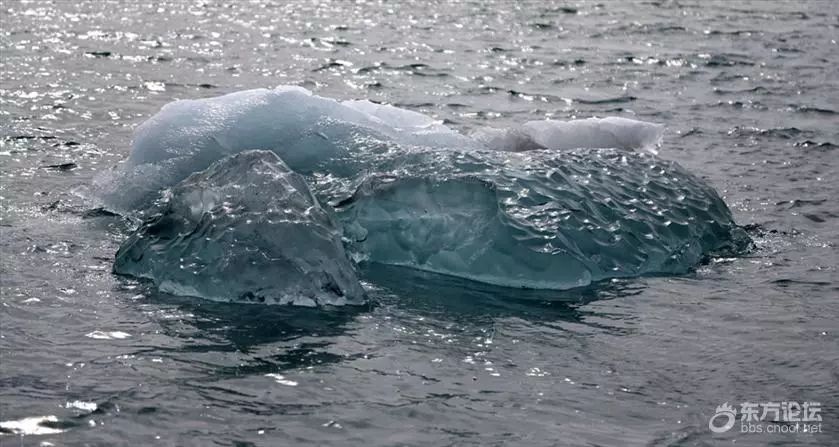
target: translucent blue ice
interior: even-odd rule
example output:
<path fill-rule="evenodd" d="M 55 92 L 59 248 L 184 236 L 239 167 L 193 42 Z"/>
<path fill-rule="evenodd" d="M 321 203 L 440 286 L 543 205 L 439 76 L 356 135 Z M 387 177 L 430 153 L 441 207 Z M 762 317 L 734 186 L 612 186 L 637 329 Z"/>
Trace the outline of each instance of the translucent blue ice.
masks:
<path fill-rule="evenodd" d="M 710 253 L 732 253 L 744 248 L 749 238 L 734 223 L 729 210 L 714 190 L 673 162 L 664 161 L 651 154 L 609 149 L 587 149 L 556 153 L 546 150 L 515 153 L 484 151 L 442 151 L 420 150 L 370 157 L 368 172 L 347 183 L 324 177 L 314 187 L 336 204 L 354 259 L 410 267 L 504 286 L 546 289 L 566 289 L 609 278 L 657 274 L 685 274 Z"/>
<path fill-rule="evenodd" d="M 307 305 L 363 303 L 364 293 L 341 243 L 341 232 L 329 212 L 321 207 L 301 176 L 291 171 L 274 153 L 267 151 L 247 151 L 221 160 L 204 171 L 194 174 L 164 194 L 147 214 L 143 223 L 123 244 L 117 254 L 113 270 L 117 273 L 150 280 L 163 292 L 233 302 L 288 303 Z"/>
<path fill-rule="evenodd" d="M 100 194 L 116 209 L 142 209 L 164 189 L 174 185 L 155 206 L 153 216 L 122 246 L 114 271 L 153 280 L 161 289 L 183 294 L 248 301 L 266 299 L 312 303 L 358 302 L 363 295 L 344 249 L 356 261 L 404 266 L 504 286 L 563 290 L 610 278 L 687 272 L 708 255 L 740 251 L 748 241 L 717 192 L 676 164 L 653 155 L 661 138 L 662 126 L 620 118 L 589 119 L 568 122 L 533 121 L 511 129 L 479 129 L 467 137 L 422 114 L 366 101 L 338 102 L 293 86 L 270 90 L 251 90 L 209 99 L 173 102 L 138 128 L 129 160 L 117 171 L 99 181 Z M 272 152 L 250 152 L 215 163 L 219 160 L 255 148 Z M 342 230 L 331 220 L 332 207 Z M 328 207 L 324 211 L 308 189 Z"/>

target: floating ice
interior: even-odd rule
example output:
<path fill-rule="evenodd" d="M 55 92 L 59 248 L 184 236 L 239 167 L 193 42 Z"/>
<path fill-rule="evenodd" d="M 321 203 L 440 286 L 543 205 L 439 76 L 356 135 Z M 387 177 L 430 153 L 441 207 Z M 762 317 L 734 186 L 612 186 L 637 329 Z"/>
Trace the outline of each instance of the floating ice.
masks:
<path fill-rule="evenodd" d="M 162 291 L 178 295 L 201 297 L 219 301 L 281 303 L 308 305 L 358 303 L 363 300 L 364 293 L 341 243 L 339 230 L 330 214 L 320 206 L 301 176 L 291 171 L 274 153 L 266 151 L 247 151 L 224 159 L 191 176 L 167 192 L 157 203 L 139 229 L 130 236 L 119 249 L 114 266 L 115 273 L 149 279 Z"/>
<path fill-rule="evenodd" d="M 288 379 L 284 376 L 280 374 L 276 373 L 270 373 L 264 375 L 274 379 L 276 383 L 283 385 L 295 387 L 294 386 L 298 386 L 298 382 Z"/>
<path fill-rule="evenodd" d="M 72 408 L 88 412 L 92 412 L 98 409 L 98 405 L 94 402 L 87 402 L 76 400 L 77 401 L 69 402 L 65 402 L 65 408 Z"/>
<path fill-rule="evenodd" d="M 363 168 L 352 162 L 359 151 L 382 150 L 396 146 L 417 146 L 444 149 L 472 150 L 485 149 L 516 151 L 542 148 L 561 149 L 584 147 L 615 147 L 625 149 L 652 148 L 661 137 L 662 126 L 621 118 L 591 119 L 566 122 L 552 121 L 531 121 L 516 129 L 486 129 L 475 133 L 473 138 L 460 134 L 428 116 L 388 105 L 376 104 L 366 100 L 341 102 L 314 95 L 301 87 L 282 87 L 272 90 L 260 89 L 243 91 L 207 99 L 177 101 L 169 104 L 137 128 L 129 158 L 120 169 L 97 178 L 95 191 L 109 207 L 124 211 L 140 208 L 154 199 L 162 188 L 173 186 L 194 172 L 202 170 L 223 157 L 246 150 L 274 150 L 293 171 L 306 175 L 316 172 L 326 172 L 345 176 L 354 174 Z"/>
<path fill-rule="evenodd" d="M 507 129 L 481 129 L 473 133 L 474 138 L 495 150 L 519 151 L 543 148 L 557 150 L 584 148 L 611 148 L 654 151 L 660 143 L 663 133 L 663 126 L 619 117 L 608 117 L 603 119 L 593 118 L 565 122 L 552 120 L 536 121 L 527 122 L 519 128 Z"/>
<path fill-rule="evenodd" d="M 45 435 L 62 433 L 64 429 L 55 428 L 48 425 L 51 424 L 57 424 L 59 421 L 57 417 L 53 415 L 39 416 L 27 417 L 20 419 L 0 422 L 0 435 L 7 433 L 22 435 Z"/>
<path fill-rule="evenodd" d="M 171 103 L 138 128 L 129 160 L 112 177 L 99 182 L 111 207 L 140 209 L 161 191 L 182 181 L 157 202 L 152 214 L 118 251 L 115 272 L 152 279 L 161 290 L 219 300 L 289 302 L 307 304 L 360 302 L 363 294 L 339 238 L 340 230 L 309 189 L 323 202 L 335 206 L 350 256 L 355 260 L 404 266 L 506 286 L 564 290 L 608 278 L 655 274 L 684 273 L 709 254 L 738 250 L 747 240 L 714 190 L 676 165 L 650 154 L 661 140 L 662 126 L 621 118 L 591 119 L 567 122 L 532 121 L 511 129 L 480 129 L 468 138 L 425 115 L 367 101 L 338 102 L 292 86 L 271 90 L 253 90 L 207 99 Z M 217 161 L 251 149 L 269 150 L 252 152 Z"/>
<path fill-rule="evenodd" d="M 99 331 L 97 330 L 84 335 L 87 337 L 94 339 L 125 339 L 130 337 L 131 335 L 125 332 L 119 331 L 112 331 L 108 332 L 104 331 Z"/>

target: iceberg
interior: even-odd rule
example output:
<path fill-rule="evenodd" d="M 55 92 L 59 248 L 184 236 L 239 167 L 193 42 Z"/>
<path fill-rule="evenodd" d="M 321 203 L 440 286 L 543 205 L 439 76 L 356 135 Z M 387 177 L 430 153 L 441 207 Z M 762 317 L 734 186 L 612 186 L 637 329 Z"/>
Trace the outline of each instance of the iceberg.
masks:
<path fill-rule="evenodd" d="M 249 90 L 214 98 L 172 102 L 138 128 L 130 155 L 122 167 L 99 179 L 97 188 L 109 207 L 131 212 L 152 206 L 141 226 L 119 249 L 114 272 L 150 279 L 163 291 L 220 300 L 282 302 L 313 304 L 362 302 L 364 293 L 358 283 L 353 263 L 394 265 L 509 287 L 540 289 L 568 289 L 611 278 L 686 273 L 708 256 L 735 254 L 750 243 L 717 192 L 675 163 L 656 156 L 663 126 L 622 118 L 595 118 L 572 121 L 532 121 L 507 129 L 478 129 L 467 137 L 426 115 L 364 100 L 339 102 L 293 86 L 271 90 Z"/>
<path fill-rule="evenodd" d="M 321 207 L 302 177 L 291 171 L 277 155 L 268 151 L 246 151 L 218 161 L 204 171 L 192 175 L 172 189 L 166 191 L 148 212 L 142 224 L 122 245 L 116 255 L 114 273 L 151 280 L 159 290 L 176 295 L 192 296 L 227 302 L 295 304 L 304 305 L 363 303 L 364 294 L 341 242 L 341 232 L 329 211 Z"/>

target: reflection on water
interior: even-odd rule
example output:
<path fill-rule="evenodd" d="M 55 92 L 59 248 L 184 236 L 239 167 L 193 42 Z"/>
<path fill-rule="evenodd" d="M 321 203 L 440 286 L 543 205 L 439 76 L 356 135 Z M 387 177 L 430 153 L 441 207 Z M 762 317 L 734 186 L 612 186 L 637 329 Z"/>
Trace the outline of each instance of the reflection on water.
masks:
<path fill-rule="evenodd" d="M 275 306 L 228 304 L 150 292 L 150 300 L 160 305 L 160 309 L 153 316 L 159 323 L 165 335 L 186 341 L 172 350 L 172 354 L 226 352 L 234 352 L 243 356 L 250 356 L 249 361 L 231 365 L 219 364 L 213 374 L 214 378 L 268 373 L 340 361 L 341 357 L 323 352 L 332 338 L 342 335 L 348 330 L 347 326 L 358 316 L 369 310 L 370 306 L 352 306 L 315 308 L 279 305 Z M 271 346 L 270 355 L 259 355 L 266 346 Z M 157 351 L 163 356 L 168 355 L 166 351 Z"/>
<path fill-rule="evenodd" d="M 464 322 L 486 321 L 493 318 L 514 317 L 535 321 L 578 321 L 588 313 L 579 308 L 595 300 L 606 300 L 640 293 L 641 289 L 631 282 L 621 280 L 607 281 L 587 287 L 564 291 L 505 288 L 454 277 L 381 264 L 366 264 L 364 270 L 364 277 L 376 286 L 372 296 L 419 314 L 434 315 Z"/>

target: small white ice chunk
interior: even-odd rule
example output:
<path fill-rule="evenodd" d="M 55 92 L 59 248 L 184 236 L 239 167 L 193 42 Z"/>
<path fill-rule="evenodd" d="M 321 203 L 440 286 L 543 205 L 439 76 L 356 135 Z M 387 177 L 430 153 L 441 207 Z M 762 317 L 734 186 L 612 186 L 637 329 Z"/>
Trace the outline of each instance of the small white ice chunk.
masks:
<path fill-rule="evenodd" d="M 98 405 L 94 402 L 86 402 L 75 400 L 77 401 L 69 402 L 65 403 L 65 408 L 73 408 L 85 411 L 92 412 L 98 409 Z"/>
<path fill-rule="evenodd" d="M 97 330 L 84 335 L 87 337 L 94 339 L 125 339 L 131 337 L 131 335 L 125 332 L 119 331 L 101 331 Z"/>
<path fill-rule="evenodd" d="M 54 423 L 58 422 L 58 418 L 52 414 L 45 416 L 40 416 L 28 417 L 16 420 L 6 421 L 0 422 L 0 428 L 9 431 L 14 434 L 23 435 L 45 435 L 62 433 L 64 430 L 58 429 L 43 425 L 45 423 Z"/>
<path fill-rule="evenodd" d="M 273 378 L 276 383 L 287 386 L 291 386 L 293 387 L 298 385 L 298 382 L 286 378 L 282 375 L 277 373 L 271 373 L 264 375 L 267 377 Z"/>

